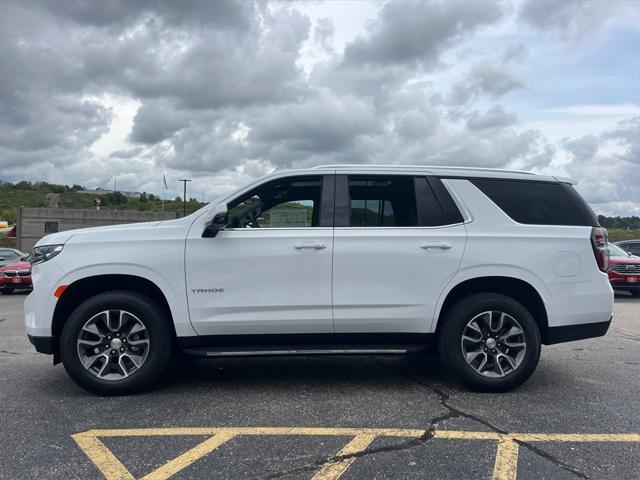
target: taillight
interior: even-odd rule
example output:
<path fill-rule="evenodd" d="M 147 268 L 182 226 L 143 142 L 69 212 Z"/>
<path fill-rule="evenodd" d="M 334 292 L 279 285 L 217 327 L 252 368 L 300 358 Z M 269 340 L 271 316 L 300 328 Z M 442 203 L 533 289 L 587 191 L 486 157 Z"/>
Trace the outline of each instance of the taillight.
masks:
<path fill-rule="evenodd" d="M 591 242 L 598 267 L 602 272 L 607 272 L 609 265 L 609 252 L 607 246 L 608 238 L 607 229 L 600 227 L 593 227 L 591 234 Z"/>

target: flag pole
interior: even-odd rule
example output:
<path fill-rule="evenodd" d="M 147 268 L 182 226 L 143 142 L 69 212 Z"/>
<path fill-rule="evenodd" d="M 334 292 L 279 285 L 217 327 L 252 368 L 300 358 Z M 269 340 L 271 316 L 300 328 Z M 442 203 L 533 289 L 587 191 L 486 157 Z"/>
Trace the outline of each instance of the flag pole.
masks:
<path fill-rule="evenodd" d="M 162 210 L 164 213 L 165 207 L 166 188 L 167 187 L 165 174 L 163 172 L 163 179 L 162 188 L 163 192 L 162 199 Z"/>

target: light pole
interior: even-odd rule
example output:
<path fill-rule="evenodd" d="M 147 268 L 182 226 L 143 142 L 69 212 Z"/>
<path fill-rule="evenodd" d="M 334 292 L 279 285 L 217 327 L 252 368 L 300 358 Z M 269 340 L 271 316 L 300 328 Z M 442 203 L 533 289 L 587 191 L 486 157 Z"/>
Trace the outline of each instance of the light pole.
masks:
<path fill-rule="evenodd" d="M 189 182 L 192 180 L 188 179 L 180 179 L 179 181 L 183 182 L 184 187 L 183 200 L 183 217 L 186 216 L 186 204 L 187 186 L 187 182 Z"/>

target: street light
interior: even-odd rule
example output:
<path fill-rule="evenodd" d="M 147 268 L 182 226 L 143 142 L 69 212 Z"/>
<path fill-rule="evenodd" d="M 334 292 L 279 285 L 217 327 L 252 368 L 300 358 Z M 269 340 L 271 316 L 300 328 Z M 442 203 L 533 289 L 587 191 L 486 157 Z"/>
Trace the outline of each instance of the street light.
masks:
<path fill-rule="evenodd" d="M 180 179 L 179 181 L 183 182 L 184 187 L 183 202 L 183 216 L 186 216 L 186 208 L 187 182 L 189 182 L 192 180 L 188 179 Z"/>

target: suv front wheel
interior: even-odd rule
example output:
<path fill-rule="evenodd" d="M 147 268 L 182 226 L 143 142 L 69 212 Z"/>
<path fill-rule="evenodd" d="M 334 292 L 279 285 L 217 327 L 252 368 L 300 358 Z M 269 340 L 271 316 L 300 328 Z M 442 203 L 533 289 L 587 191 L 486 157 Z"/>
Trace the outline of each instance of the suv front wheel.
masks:
<path fill-rule="evenodd" d="M 446 314 L 438 338 L 438 348 L 440 359 L 448 371 L 473 390 L 502 392 L 516 388 L 527 380 L 536 368 L 540 356 L 541 344 L 540 332 L 534 318 L 524 306 L 509 296 L 495 293 L 482 293 L 468 296 L 456 303 Z"/>
<path fill-rule="evenodd" d="M 150 386 L 163 372 L 168 364 L 172 349 L 172 335 L 167 314 L 154 301 L 143 295 L 126 291 L 113 291 L 95 295 L 78 306 L 73 312 L 65 324 L 60 339 L 60 351 L 63 363 L 69 375 L 82 387 L 95 393 L 106 395 L 118 395 L 138 392 Z"/>

